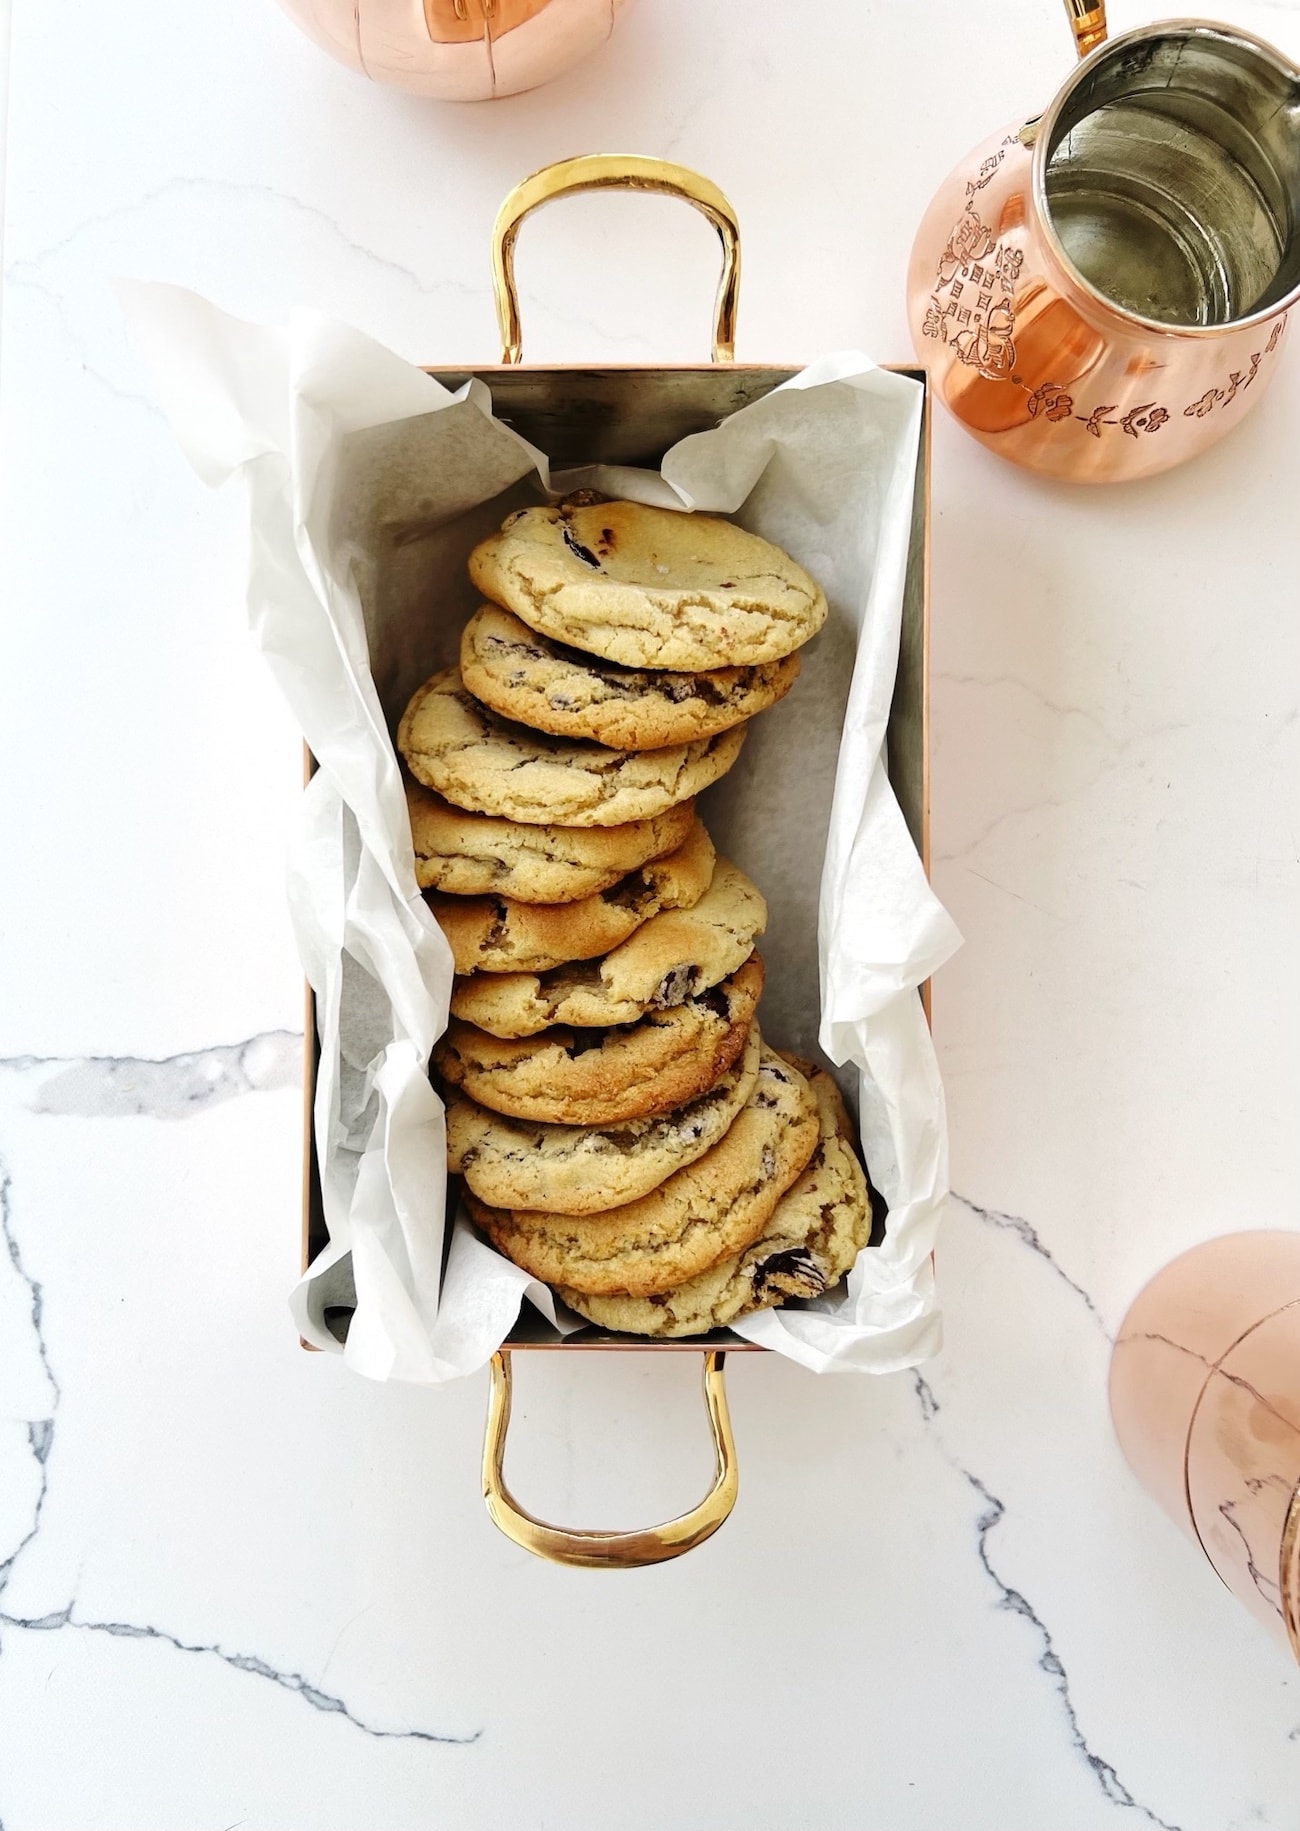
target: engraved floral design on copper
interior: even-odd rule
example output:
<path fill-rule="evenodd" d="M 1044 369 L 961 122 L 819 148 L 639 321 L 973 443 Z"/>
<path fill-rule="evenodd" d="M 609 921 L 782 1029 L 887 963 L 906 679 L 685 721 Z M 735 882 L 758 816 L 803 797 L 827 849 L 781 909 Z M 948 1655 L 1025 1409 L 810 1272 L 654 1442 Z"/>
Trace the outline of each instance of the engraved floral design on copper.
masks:
<path fill-rule="evenodd" d="M 1020 251 L 1000 247 L 994 232 L 969 204 L 952 230 L 936 269 L 935 289 L 928 303 L 921 334 L 950 345 L 960 360 L 991 380 L 1008 380 L 1015 367 L 1013 289 L 1023 258 Z M 984 164 L 994 170 L 1001 161 L 1001 152 Z"/>
<path fill-rule="evenodd" d="M 1144 432 L 1156 432 L 1172 417 L 1166 408 L 1151 402 L 1132 408 L 1119 422 L 1122 432 L 1137 439 Z"/>
<path fill-rule="evenodd" d="M 1155 401 L 1142 402 L 1115 419 L 1118 403 L 1103 404 L 1076 414 L 1074 396 L 1060 383 L 1033 384 L 1015 373 L 1015 288 L 1023 267 L 1023 250 L 1001 243 L 970 201 L 996 175 L 1014 135 L 981 163 L 977 178 L 967 183 L 967 203 L 937 263 L 934 289 L 925 312 L 921 334 L 949 346 L 960 361 L 990 381 L 1007 381 L 1026 391 L 1028 416 L 1054 425 L 1076 420 L 1089 435 L 1101 441 L 1105 429 L 1118 427 L 1125 436 L 1136 438 L 1159 431 L 1176 412 Z M 1227 405 L 1254 382 L 1264 356 L 1274 352 L 1288 321 L 1286 314 L 1275 322 L 1264 348 L 1251 354 L 1247 371 L 1231 370 L 1226 388 L 1212 387 L 1182 410 L 1184 418 L 1204 418 L 1218 406 Z"/>
<path fill-rule="evenodd" d="M 1031 418 L 1041 417 L 1050 422 L 1058 422 L 1072 416 L 1074 404 L 1073 398 L 1067 390 L 1056 384 L 1043 384 L 1032 392 L 1027 403 L 1027 408 Z"/>
<path fill-rule="evenodd" d="M 1011 334 L 1014 320 L 1010 305 L 1000 304 L 992 307 L 982 322 L 974 322 L 951 339 L 963 361 L 976 367 L 981 374 L 992 380 L 1000 380 L 1009 377 L 1014 367 L 1015 355 Z"/>
<path fill-rule="evenodd" d="M 1113 411 L 1116 403 L 1096 407 L 1089 415 L 1075 415 L 1083 423 L 1086 431 L 1100 440 L 1103 426 L 1111 426 L 1121 423 L 1104 417 Z"/>
<path fill-rule="evenodd" d="M 1205 418 L 1224 397 L 1223 391 L 1215 387 L 1210 387 L 1200 398 L 1183 409 L 1183 417 Z"/>
<path fill-rule="evenodd" d="M 1016 135 L 1012 134 L 1006 137 L 996 151 L 982 162 L 976 178 L 967 182 L 966 193 L 968 199 L 987 186 L 994 176 L 1004 160 L 1007 148 L 1016 142 Z"/>
<path fill-rule="evenodd" d="M 979 260 L 992 251 L 996 240 L 994 233 L 973 210 L 967 209 L 955 227 L 940 258 L 938 269 L 938 279 L 940 287 L 951 284 L 959 272 L 967 270 L 970 264 Z"/>

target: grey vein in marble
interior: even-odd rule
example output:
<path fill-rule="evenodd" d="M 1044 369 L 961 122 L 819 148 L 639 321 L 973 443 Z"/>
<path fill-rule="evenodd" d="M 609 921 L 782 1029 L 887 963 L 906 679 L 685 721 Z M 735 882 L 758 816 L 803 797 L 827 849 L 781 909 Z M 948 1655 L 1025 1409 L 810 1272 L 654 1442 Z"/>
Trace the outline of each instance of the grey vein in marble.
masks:
<path fill-rule="evenodd" d="M 1043 1642 L 1037 1666 L 1052 1679 L 1066 1712 L 1072 1744 L 1086 1761 L 1106 1797 L 1116 1805 L 1134 1810 L 1163 1831 L 1181 1831 L 1137 1799 L 1121 1780 L 1114 1766 L 1091 1749 L 1080 1727 L 1066 1669 L 1054 1645 L 1051 1632 L 1023 1593 L 1007 1583 L 995 1570 L 988 1548 L 989 1536 L 1005 1516 L 1005 1504 L 972 1472 L 953 1464 L 985 1505 L 977 1524 L 978 1554 L 983 1568 L 1000 1593 L 999 1607 L 1028 1620 Z"/>
<path fill-rule="evenodd" d="M 1061 1267 L 1033 1225 L 1022 1217 L 981 1205 L 953 1190 L 950 1197 L 987 1226 L 1010 1233 L 1019 1239 L 1049 1265 L 1058 1278 L 1079 1297 L 1108 1341 L 1112 1338 L 1095 1303 L 1087 1291 Z"/>
<path fill-rule="evenodd" d="M 949 1467 L 965 1481 L 984 1506 L 977 1523 L 977 1552 L 982 1567 L 999 1592 L 998 1607 L 1029 1622 L 1043 1643 L 1036 1665 L 1050 1677 L 1065 1709 L 1072 1746 L 1083 1756 L 1103 1793 L 1115 1805 L 1137 1811 L 1162 1831 L 1182 1831 L 1137 1799 L 1119 1777 L 1117 1770 L 1090 1747 L 1080 1725 L 1066 1669 L 1057 1651 L 1049 1628 L 1022 1592 L 1009 1585 L 993 1567 L 988 1538 L 1006 1515 L 1006 1506 L 979 1477 L 959 1463 L 944 1442 L 940 1429 L 929 1433 Z M 913 1378 L 923 1424 L 929 1427 L 942 1408 L 925 1379 L 914 1370 Z"/>
<path fill-rule="evenodd" d="M 44 1297 L 42 1285 L 26 1268 L 12 1222 L 11 1183 L 7 1170 L 0 1164 L 0 1226 L 10 1264 L 29 1293 L 29 1313 L 41 1363 L 50 1390 L 50 1416 L 26 1421 L 29 1449 L 40 1470 L 39 1484 L 30 1524 L 15 1548 L 0 1564 L 0 1599 L 8 1587 L 17 1560 L 39 1532 L 49 1484 L 48 1461 L 53 1442 L 55 1416 L 62 1392 L 50 1362 L 43 1329 Z"/>
<path fill-rule="evenodd" d="M 469 282 L 443 274 L 427 279 L 409 265 L 377 252 L 351 235 L 334 215 L 297 195 L 260 183 L 215 178 L 208 175 L 185 175 L 172 178 L 139 197 L 85 219 L 55 241 L 8 263 L 7 281 L 32 285 L 40 271 L 88 232 L 140 214 L 169 197 L 205 191 L 235 196 L 259 197 L 287 206 L 292 212 L 324 226 L 351 253 L 408 282 L 420 297 L 429 298 L 449 292 L 468 299 L 483 299 L 489 291 L 486 283 Z M 537 306 L 544 304 L 549 315 L 558 321 L 586 331 L 607 343 L 645 349 L 645 339 L 638 333 L 601 325 L 594 319 L 557 307 L 551 299 L 535 297 L 525 289 L 521 297 Z M 134 397 L 96 370 L 96 377 L 116 392 Z M 59 305 L 66 329 L 80 348 L 80 340 L 68 323 L 65 307 Z"/>
<path fill-rule="evenodd" d="M 1140 747 L 1189 730 L 1189 720 L 1174 720 L 1163 724 L 1141 728 L 1122 738 L 1110 734 L 1102 723 L 1083 712 L 1084 720 L 1093 725 L 1110 747 L 1111 754 L 1086 772 L 1079 781 L 1057 794 L 1037 795 L 1031 799 L 1004 807 L 972 837 L 953 851 L 933 853 L 934 864 L 964 864 L 973 853 L 1009 822 L 1045 809 L 1061 810 L 1089 792 L 1110 773 L 1125 766 L 1131 753 Z M 1016 681 L 1030 696 L 1039 700 L 1056 715 L 1063 716 L 1078 709 L 1055 706 L 1028 682 Z M 962 677 L 950 676 L 958 684 L 963 684 Z M 1062 913 L 1047 911 L 1061 919 L 1066 919 Z M 969 677 L 968 684 L 982 684 Z"/>
<path fill-rule="evenodd" d="M 658 157 L 668 160 L 679 160 L 688 134 L 694 127 L 699 117 L 705 110 L 716 107 L 717 95 L 712 71 L 705 71 L 706 80 L 702 86 L 678 108 L 668 134 L 658 147 Z"/>
<path fill-rule="evenodd" d="M 924 1422 L 929 1424 L 942 1408 L 931 1387 L 918 1370 L 913 1368 L 912 1375 L 915 1389 Z"/>
<path fill-rule="evenodd" d="M 488 287 L 442 276 L 426 283 L 413 268 L 382 255 L 356 240 L 333 215 L 297 196 L 265 184 L 222 179 L 204 175 L 179 175 L 130 201 L 84 219 L 61 237 L 28 255 L 14 259 L 9 268 L 10 277 L 22 278 L 47 264 L 90 231 L 140 214 L 169 197 L 204 190 L 236 195 L 260 196 L 287 205 L 296 213 L 326 226 L 349 251 L 410 282 L 420 294 L 427 296 L 446 290 L 477 298 L 486 294 Z"/>
<path fill-rule="evenodd" d="M 296 1032 L 275 1029 L 238 1042 L 160 1059 L 100 1056 L 74 1058 L 0 1057 L 0 1073 L 20 1078 L 20 1097 L 30 1111 L 56 1116 L 186 1118 L 242 1094 L 298 1086 L 302 1070 L 302 1036 Z"/>
<path fill-rule="evenodd" d="M 1056 911 L 1002 882 L 977 869 L 968 862 L 963 861 L 962 868 L 967 875 L 971 876 L 1053 921 L 1066 926 L 1073 918 L 1060 911 Z"/>
<path fill-rule="evenodd" d="M 98 383 L 113 397 L 140 408 L 165 424 L 165 417 L 155 401 L 145 393 L 121 386 L 99 367 L 86 359 L 81 339 L 72 321 L 65 298 L 55 290 L 32 276 L 10 269 L 5 276 L 5 292 L 14 287 L 22 288 L 43 299 L 53 306 L 65 336 L 82 357 L 81 370 Z"/>
<path fill-rule="evenodd" d="M 955 1461 L 945 1448 L 944 1455 L 986 1505 L 978 1523 L 978 1553 L 982 1567 L 1001 1593 L 999 1606 L 1028 1620 L 1040 1635 L 1044 1646 L 1037 1663 L 1053 1680 L 1066 1711 L 1072 1743 L 1086 1760 L 1107 1798 L 1117 1805 L 1138 1811 L 1151 1823 L 1167 1831 L 1180 1831 L 1132 1795 L 1112 1765 L 1094 1752 L 1084 1737 L 1070 1690 L 1068 1675 L 1054 1644 L 1050 1630 L 1022 1592 L 1005 1583 L 993 1566 L 988 1545 L 989 1536 L 1005 1515 L 1005 1504 L 989 1490 L 979 1477 Z M 1107 1341 L 1113 1340 L 1090 1294 L 1060 1266 L 1034 1226 L 1025 1218 L 978 1204 L 955 1191 L 951 1197 L 984 1224 L 1014 1236 L 1048 1264 L 1054 1273 L 1082 1302 Z M 924 1423 L 930 1423 L 940 1407 L 919 1373 L 915 1380 Z"/>
<path fill-rule="evenodd" d="M 1122 742 L 1096 713 L 1085 707 L 1053 699 L 1037 683 L 1022 676 L 1008 673 L 986 676 L 945 672 L 932 674 L 932 686 L 951 686 L 987 689 L 1011 688 L 1022 693 L 1056 716 L 1077 718 L 1096 729 L 1109 744 L 1116 747 Z"/>
<path fill-rule="evenodd" d="M 126 1639 L 157 1641 L 185 1653 L 213 1656 L 233 1668 L 267 1680 L 303 1698 L 313 1708 L 327 1714 L 338 1714 L 371 1738 L 409 1740 L 456 1746 L 469 1746 L 481 1739 L 482 1729 L 460 1736 L 417 1729 L 398 1729 L 375 1726 L 356 1715 L 339 1697 L 321 1690 L 299 1673 L 278 1669 L 256 1655 L 228 1651 L 217 1643 L 189 1643 L 165 1630 L 146 1624 L 86 1619 L 73 1614 L 75 1604 L 70 1603 L 64 1608 L 39 1617 L 19 1617 L 0 1611 L 0 1625 L 37 1632 L 57 1631 L 69 1627 Z"/>
<path fill-rule="evenodd" d="M 1240 1542 L 1247 1561 L 1247 1572 L 1255 1589 L 1261 1598 L 1280 1619 L 1284 1619 L 1281 1592 L 1279 1581 L 1260 1568 L 1256 1563 L 1253 1550 L 1245 1530 L 1236 1517 L 1237 1501 L 1225 1500 L 1219 1504 L 1218 1511 Z"/>
<path fill-rule="evenodd" d="M 218 1643 L 190 1642 L 152 1624 L 88 1619 L 74 1615 L 75 1601 L 42 1616 L 20 1616 L 0 1607 L 0 1628 L 29 1632 L 56 1632 L 71 1628 L 125 1639 L 157 1641 L 183 1653 L 213 1657 L 234 1669 L 268 1681 L 298 1696 L 317 1711 L 340 1716 L 368 1737 L 465 1747 L 480 1740 L 482 1729 L 460 1736 L 426 1730 L 385 1728 L 367 1722 L 336 1695 L 325 1691 L 299 1673 L 278 1668 L 255 1654 L 229 1651 Z M 29 1312 L 40 1358 L 51 1392 L 51 1415 L 28 1422 L 28 1447 L 41 1472 L 30 1524 L 0 1568 L 0 1601 L 7 1590 L 19 1559 L 38 1536 L 49 1487 L 49 1464 L 55 1436 L 55 1418 L 62 1393 L 50 1359 L 44 1328 L 45 1296 L 42 1283 L 27 1269 L 13 1224 L 11 1178 L 0 1162 L 0 1229 L 11 1265 L 29 1293 Z M 145 1066 L 176 1068 L 176 1087 L 193 1089 L 188 1066 L 217 1058 L 229 1087 L 217 1099 L 275 1082 L 282 1051 L 254 1048 L 269 1041 L 292 1044 L 295 1054 L 302 1040 L 289 1032 L 272 1032 L 243 1044 Z M 182 1107 L 165 1097 L 159 1117 L 197 1110 L 192 1096 Z M 116 1113 L 147 1110 L 137 1104 L 116 1104 Z M 50 1065 L 30 1058 L 18 1058 L 27 1069 Z M 39 1107 L 44 1111 L 82 1111 L 77 1107 Z M 123 1066 L 109 1059 L 105 1066 Z M 14 1068 L 13 1059 L 0 1065 Z"/>

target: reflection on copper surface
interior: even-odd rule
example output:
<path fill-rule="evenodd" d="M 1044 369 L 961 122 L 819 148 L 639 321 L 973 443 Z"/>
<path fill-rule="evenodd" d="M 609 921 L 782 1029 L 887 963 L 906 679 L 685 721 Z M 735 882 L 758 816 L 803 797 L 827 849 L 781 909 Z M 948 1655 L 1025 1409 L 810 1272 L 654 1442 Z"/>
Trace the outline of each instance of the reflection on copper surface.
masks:
<path fill-rule="evenodd" d="M 429 37 L 434 43 L 443 44 L 470 42 L 482 38 L 486 29 L 481 0 L 423 0 L 425 20 Z"/>
<path fill-rule="evenodd" d="M 915 345 L 944 404 L 984 444 L 1015 462 L 1075 481 L 1111 481 L 1149 475 L 1194 456 L 1233 429 L 1273 378 L 1290 307 L 1300 298 L 1300 242 L 1289 199 L 1300 186 L 1300 70 L 1273 47 L 1226 26 L 1173 20 L 1099 46 L 1073 73 L 1039 119 L 995 135 L 978 147 L 941 187 L 921 222 L 908 270 L 909 316 Z M 1104 31 L 1104 12 L 1066 2 L 1077 32 Z"/>
<path fill-rule="evenodd" d="M 483 0 L 492 36 L 499 38 L 535 17 L 551 4 L 553 0 Z M 610 23 L 612 28 L 612 7 L 610 13 Z"/>
<path fill-rule="evenodd" d="M 612 33 L 618 11 L 628 0 L 281 0 L 282 7 L 319 45 L 352 68 L 415 93 L 444 100 L 482 100 L 517 93 L 550 80 L 603 43 Z"/>
<path fill-rule="evenodd" d="M 429 37 L 437 45 L 481 40 L 486 36 L 497 38 L 540 14 L 552 0 L 422 0 Z"/>
<path fill-rule="evenodd" d="M 1300 1657 L 1300 1234 L 1251 1231 L 1206 1242 L 1167 1265 L 1138 1296 L 1124 1320 L 1111 1358 L 1111 1411 L 1122 1448 L 1139 1478 L 1172 1518 L 1196 1540 L 1227 1588 Z"/>
<path fill-rule="evenodd" d="M 1065 0 L 1065 7 L 1074 35 L 1078 56 L 1082 59 L 1107 38 L 1107 21 L 1104 0 Z"/>
<path fill-rule="evenodd" d="M 1300 1478 L 1300 1305 L 1297 1301 L 1259 1324 L 1226 1356 L 1208 1378 L 1191 1425 L 1187 1449 L 1188 1493 L 1199 1535 L 1208 1557 L 1228 1587 L 1276 1632 L 1285 1637 L 1281 1556 L 1283 1531 Z"/>

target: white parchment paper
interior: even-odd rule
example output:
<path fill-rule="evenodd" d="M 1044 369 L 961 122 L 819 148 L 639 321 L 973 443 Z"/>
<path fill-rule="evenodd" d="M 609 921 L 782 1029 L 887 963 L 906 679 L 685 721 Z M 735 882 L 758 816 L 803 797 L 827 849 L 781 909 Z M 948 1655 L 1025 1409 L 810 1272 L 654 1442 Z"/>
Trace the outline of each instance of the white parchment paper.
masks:
<path fill-rule="evenodd" d="M 817 1303 L 743 1319 L 737 1331 L 814 1369 L 888 1371 L 923 1361 L 941 1340 L 929 1254 L 948 1188 L 944 1097 L 916 989 L 951 953 L 960 939 L 929 887 L 885 772 L 883 750 L 897 661 L 921 406 L 920 385 L 851 354 L 821 359 L 778 390 L 669 450 L 659 472 L 598 468 L 551 478 L 546 458 L 493 417 L 489 388 L 475 380 L 454 393 L 357 331 L 311 312 L 295 313 L 286 328 L 252 326 L 177 288 L 130 283 L 119 291 L 164 408 L 194 468 L 213 485 L 238 476 L 249 497 L 249 622 L 321 768 L 308 787 L 288 889 L 305 970 L 316 995 L 321 1050 L 314 1122 L 329 1243 L 292 1294 L 293 1317 L 309 1342 L 339 1352 L 326 1312 L 353 1309 L 343 1355 L 369 1377 L 437 1383 L 480 1367 L 511 1328 L 526 1297 L 559 1329 L 575 1327 L 542 1287 L 457 1222 L 448 1247 L 443 1113 L 425 1066 L 447 1017 L 451 955 L 417 888 L 401 776 L 390 736 L 411 691 L 456 656 L 460 629 L 477 600 L 464 569 L 468 551 L 513 508 L 582 482 L 668 507 L 722 511 L 791 552 L 825 587 L 831 610 L 790 697 L 753 722 L 739 764 L 701 803 L 714 840 L 756 880 L 769 902 L 763 1032 L 774 1045 L 825 1056 L 859 1107 L 865 1157 L 890 1212 L 883 1244 L 863 1252 L 843 1288 Z"/>

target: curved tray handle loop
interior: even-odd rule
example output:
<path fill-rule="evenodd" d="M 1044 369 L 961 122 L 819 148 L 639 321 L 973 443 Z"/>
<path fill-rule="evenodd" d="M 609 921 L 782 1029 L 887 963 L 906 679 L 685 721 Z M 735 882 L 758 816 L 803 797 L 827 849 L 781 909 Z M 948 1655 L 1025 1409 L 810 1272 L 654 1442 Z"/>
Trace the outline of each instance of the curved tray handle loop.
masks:
<path fill-rule="evenodd" d="M 716 1456 L 715 1480 L 709 1493 L 695 1508 L 659 1526 L 631 1531 L 569 1530 L 540 1522 L 520 1508 L 504 1483 L 503 1464 L 511 1407 L 512 1381 L 510 1350 L 503 1348 L 492 1356 L 490 1396 L 484 1446 L 483 1490 L 489 1513 L 500 1530 L 522 1548 L 550 1562 L 587 1568 L 620 1569 L 643 1567 L 680 1556 L 709 1538 L 725 1522 L 735 1503 L 738 1485 L 734 1443 L 724 1385 L 725 1351 L 706 1351 L 703 1362 L 703 1387 Z"/>
<path fill-rule="evenodd" d="M 706 178 L 686 167 L 646 156 L 604 154 L 578 157 L 546 166 L 521 182 L 508 194 L 498 213 L 492 233 L 493 285 L 502 346 L 502 363 L 513 364 L 522 361 L 522 336 L 514 267 L 514 248 L 523 219 L 534 209 L 561 196 L 602 189 L 620 189 L 667 194 L 691 203 L 711 221 L 722 243 L 723 265 L 716 302 L 712 350 L 713 362 L 733 362 L 740 267 L 739 229 L 734 211 L 724 194 Z"/>

